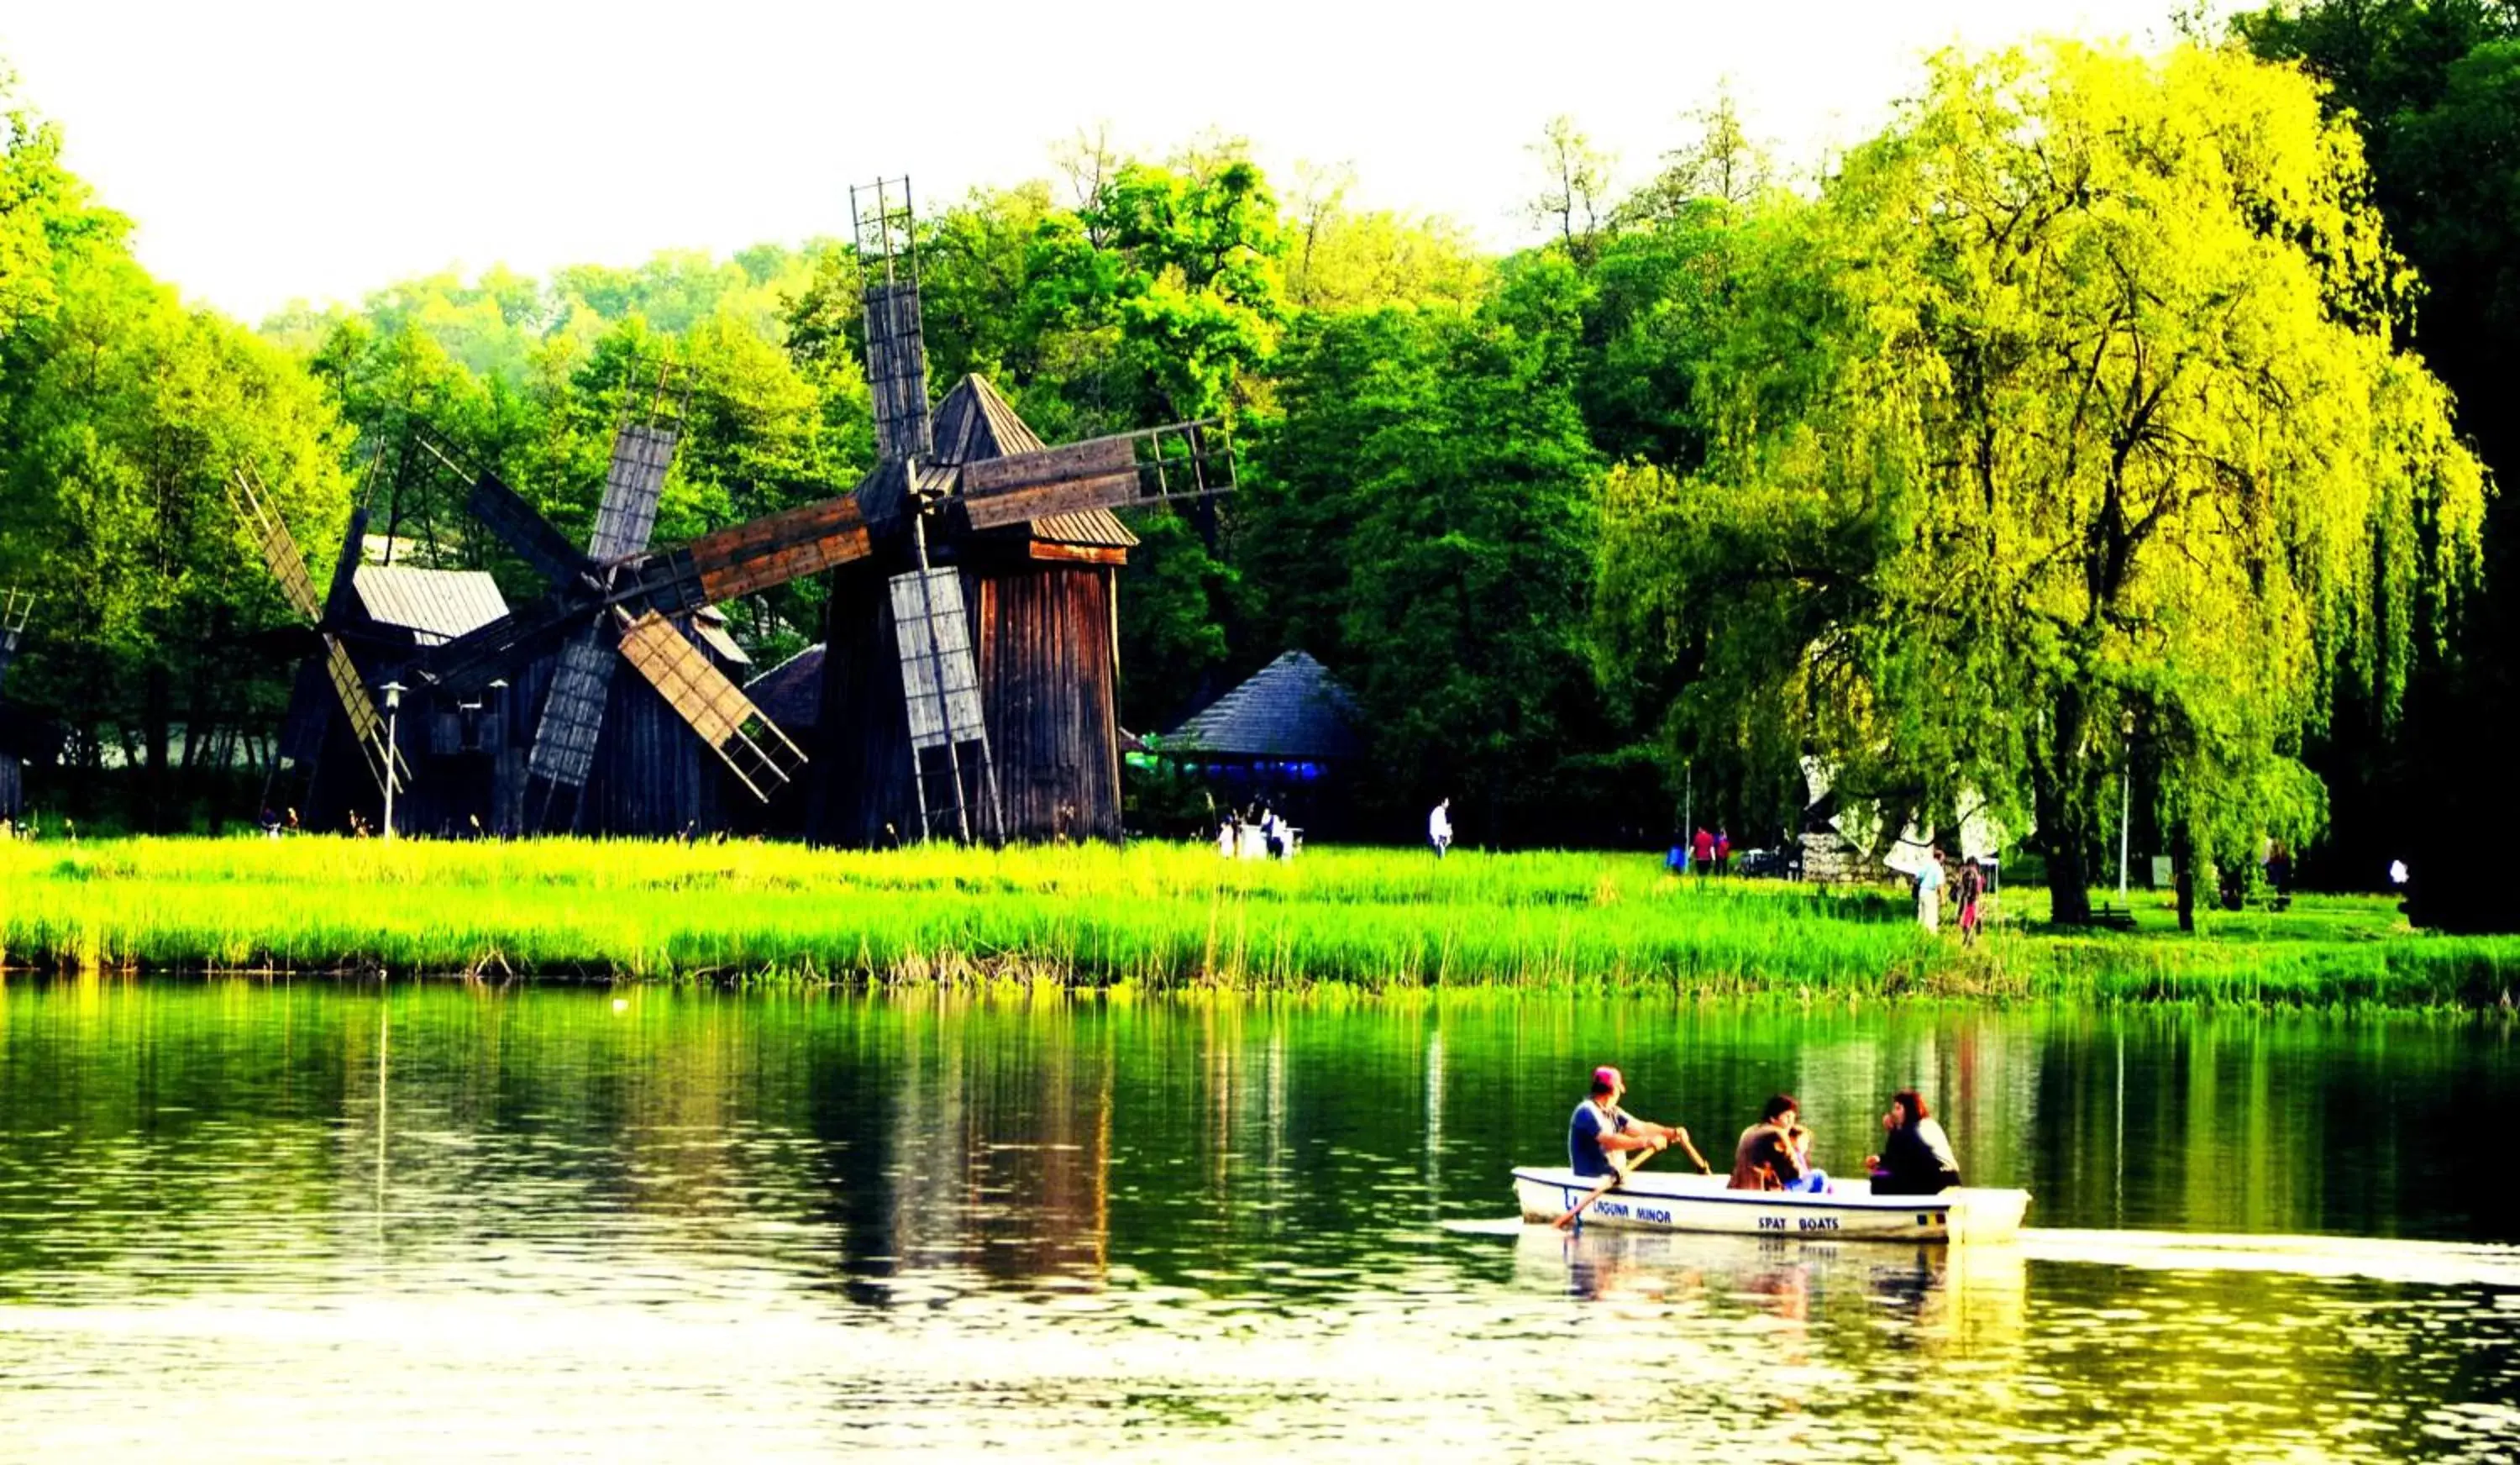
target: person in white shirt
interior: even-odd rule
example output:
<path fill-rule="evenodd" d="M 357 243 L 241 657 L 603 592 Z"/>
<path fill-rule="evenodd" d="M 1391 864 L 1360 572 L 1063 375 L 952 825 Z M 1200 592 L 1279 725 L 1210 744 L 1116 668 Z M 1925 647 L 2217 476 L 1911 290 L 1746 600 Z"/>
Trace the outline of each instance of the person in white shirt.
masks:
<path fill-rule="evenodd" d="M 1449 797 L 1440 800 L 1430 813 L 1428 821 L 1428 835 L 1436 858 L 1442 860 L 1454 836 L 1449 816 Z"/>

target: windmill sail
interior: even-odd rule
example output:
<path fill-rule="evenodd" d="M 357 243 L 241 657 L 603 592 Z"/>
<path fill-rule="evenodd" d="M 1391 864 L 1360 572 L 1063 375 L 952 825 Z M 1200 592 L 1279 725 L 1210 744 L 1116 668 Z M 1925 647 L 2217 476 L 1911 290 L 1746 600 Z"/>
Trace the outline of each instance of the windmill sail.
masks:
<path fill-rule="evenodd" d="M 389 770 L 403 782 L 409 781 L 410 769 L 386 735 L 386 729 L 343 643 L 329 628 L 337 611 L 356 593 L 353 588 L 367 518 L 365 508 L 354 509 L 345 527 L 344 541 L 328 594 L 319 601 L 306 563 L 282 520 L 267 505 L 250 470 L 240 468 L 231 479 L 231 499 L 246 521 L 285 599 L 324 633 L 321 660 L 300 671 L 284 723 L 283 749 L 293 761 L 311 761 L 320 746 L 323 721 L 314 703 L 326 682 L 348 721 L 353 739 L 380 789 L 384 789 Z M 311 668 L 322 666 L 320 678 Z"/>
<path fill-rule="evenodd" d="M 963 466 L 959 503 L 971 529 L 984 529 L 1084 511 L 1189 501 L 1233 490 L 1232 456 L 1210 422 L 1192 422 L 972 462 Z"/>
<path fill-rule="evenodd" d="M 665 618 L 652 610 L 632 620 L 623 614 L 619 652 L 758 798 L 767 799 L 772 786 L 788 782 L 805 761 L 805 755 L 758 708 Z"/>
<path fill-rule="evenodd" d="M 6 672 L 18 649 L 33 603 L 33 594 L 12 588 L 0 601 L 0 681 L 5 681 Z"/>
<path fill-rule="evenodd" d="M 550 583 L 563 584 L 586 570 L 586 557 L 521 496 L 486 468 L 476 476 L 467 501 L 469 511 Z"/>
<path fill-rule="evenodd" d="M 589 779 L 601 732 L 614 659 L 592 627 L 565 642 L 536 728 L 528 757 L 528 774 L 560 787 L 581 788 Z"/>
<path fill-rule="evenodd" d="M 867 348 L 867 378 L 873 404 L 878 459 L 887 463 L 921 460 L 932 455 L 931 432 L 911 194 L 907 177 L 851 188 L 851 210 L 857 261 L 866 278 L 863 304 Z"/>
<path fill-rule="evenodd" d="M 305 563 L 288 529 L 265 505 L 248 471 L 240 468 L 231 482 L 230 499 L 246 521 L 267 565 L 287 600 L 310 623 L 321 620 L 325 608 L 318 599 Z"/>
<path fill-rule="evenodd" d="M 886 462 L 924 458 L 931 453 L 930 423 L 919 286 L 913 279 L 869 286 L 864 299 L 868 349 L 868 381 L 874 408 L 878 455 Z"/>
<path fill-rule="evenodd" d="M 959 571 L 949 566 L 896 575 L 888 583 L 912 743 L 916 751 L 981 739 L 985 733 L 975 659 L 969 638 Z"/>
<path fill-rule="evenodd" d="M 643 553 L 648 547 L 664 479 L 679 437 L 672 428 L 633 422 L 624 424 L 617 433 L 606 487 L 587 555 L 601 563 Z"/>
<path fill-rule="evenodd" d="M 614 659 L 593 624 L 564 644 L 528 755 L 528 774 L 558 787 L 583 788 L 591 775 L 605 718 Z M 612 457 L 587 554 L 591 560 L 605 564 L 645 552 L 678 435 L 672 429 L 627 421 L 616 431 Z"/>
<path fill-rule="evenodd" d="M 871 551 L 870 532 L 854 496 L 843 496 L 778 512 L 702 536 L 688 548 L 689 562 L 703 599 L 712 603 L 755 594 L 865 557 Z"/>

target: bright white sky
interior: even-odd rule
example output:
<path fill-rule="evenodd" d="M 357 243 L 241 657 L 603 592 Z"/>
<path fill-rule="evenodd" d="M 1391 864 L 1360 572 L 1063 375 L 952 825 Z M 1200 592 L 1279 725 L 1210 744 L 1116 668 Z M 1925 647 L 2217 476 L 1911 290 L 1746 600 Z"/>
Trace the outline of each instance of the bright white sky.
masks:
<path fill-rule="evenodd" d="M 2042 31 L 2162 42 L 2174 0 L 1583 0 L 1475 7 L 1300 0 L 1242 6 L 1172 0 L 813 4 L 386 0 L 0 0 L 0 57 L 20 73 L 21 101 L 65 127 L 69 164 L 137 224 L 143 261 L 194 296 L 253 321 L 294 297 L 343 300 L 411 274 L 501 263 L 534 274 L 567 262 L 634 263 L 664 247 L 732 248 L 847 232 L 846 182 L 909 171 L 926 200 L 1049 174 L 1049 145 L 1100 121 L 1123 148 L 1157 155 L 1209 129 L 1248 137 L 1273 174 L 1298 160 L 1354 167 L 1360 204 L 1451 214 L 1499 246 L 1528 237 L 1515 205 L 1537 189 L 1527 146 L 1552 114 L 1568 113 L 1636 179 L 1686 133 L 1681 118 L 1728 77 L 1755 128 L 1794 164 L 1866 134 L 1917 80 L 1921 54 L 1953 41 L 1991 46 Z"/>

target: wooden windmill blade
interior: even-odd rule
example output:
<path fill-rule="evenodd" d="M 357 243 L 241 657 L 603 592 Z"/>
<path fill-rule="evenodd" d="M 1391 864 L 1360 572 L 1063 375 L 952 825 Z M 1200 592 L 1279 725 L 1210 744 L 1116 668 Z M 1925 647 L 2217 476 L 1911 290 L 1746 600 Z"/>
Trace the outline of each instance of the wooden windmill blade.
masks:
<path fill-rule="evenodd" d="M 866 557 L 872 551 L 872 535 L 855 494 L 832 498 L 767 515 L 702 536 L 677 555 L 676 576 L 689 581 L 685 606 L 729 600 L 755 594 Z"/>
<path fill-rule="evenodd" d="M 515 489 L 485 468 L 477 474 L 466 500 L 469 511 L 552 584 L 563 584 L 587 571 L 587 558 Z"/>
<path fill-rule="evenodd" d="M 34 599 L 33 594 L 12 587 L 0 600 L 0 683 L 5 683 L 6 672 L 19 648 Z"/>
<path fill-rule="evenodd" d="M 458 477 L 472 480 L 466 501 L 467 511 L 554 586 L 569 582 L 588 571 L 586 556 L 533 506 L 488 467 L 471 467 L 439 435 L 423 424 L 414 423 L 412 435 L 418 446 Z"/>
<path fill-rule="evenodd" d="M 916 260 L 915 220 L 907 177 L 851 187 L 851 209 L 858 263 L 866 276 L 863 303 L 867 349 L 866 375 L 873 406 L 878 458 L 889 463 L 925 458 L 933 453 L 922 312 Z"/>
<path fill-rule="evenodd" d="M 614 614 L 620 629 L 618 652 L 719 757 L 755 797 L 767 801 L 773 788 L 789 782 L 807 759 L 800 749 L 729 679 L 668 620 L 652 609 L 634 618 L 616 607 Z"/>
<path fill-rule="evenodd" d="M 319 601 L 305 563 L 286 526 L 265 501 L 253 473 L 242 466 L 232 478 L 231 498 L 246 520 L 284 597 L 323 633 L 320 677 L 301 672 L 293 688 L 291 705 L 283 720 L 284 751 L 294 761 L 311 761 L 320 745 L 322 720 L 313 703 L 319 684 L 329 684 L 349 724 L 362 755 L 381 790 L 384 787 L 389 766 L 407 782 L 410 770 L 385 735 L 385 727 L 344 645 L 332 629 L 355 590 L 355 577 L 368 516 L 364 507 L 354 508 L 345 528 L 344 541 L 327 595 Z"/>
<path fill-rule="evenodd" d="M 677 446 L 679 431 L 666 425 L 626 421 L 617 430 L 604 493 L 586 557 L 602 564 L 643 553 L 648 549 L 663 484 Z"/>
<path fill-rule="evenodd" d="M 1191 501 L 1233 491 L 1233 455 L 1214 419 L 1179 423 L 969 463 L 963 467 L 959 503 L 966 524 L 976 530 L 1084 511 Z"/>
<path fill-rule="evenodd" d="M 583 788 L 590 778 L 606 716 L 614 657 L 603 642 L 599 619 L 564 643 L 528 749 L 527 774 L 569 788 Z M 645 553 L 679 433 L 667 426 L 625 420 L 616 432 L 613 451 L 586 557 L 605 565 Z"/>
<path fill-rule="evenodd" d="M 591 776 L 597 743 L 601 734 L 614 658 L 594 625 L 563 643 L 554 676 L 535 728 L 527 757 L 527 774 L 567 788 L 583 788 Z"/>
<path fill-rule="evenodd" d="M 229 485 L 231 503 L 246 521 L 266 563 L 286 599 L 310 624 L 322 621 L 325 606 L 318 598 L 304 560 L 285 525 L 267 506 L 249 469 L 238 467 Z"/>

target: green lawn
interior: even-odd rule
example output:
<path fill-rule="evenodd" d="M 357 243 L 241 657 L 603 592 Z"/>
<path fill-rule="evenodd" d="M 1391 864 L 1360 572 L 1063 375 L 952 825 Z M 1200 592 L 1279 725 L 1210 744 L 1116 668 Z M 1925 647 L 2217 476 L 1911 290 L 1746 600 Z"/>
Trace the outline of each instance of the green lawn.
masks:
<path fill-rule="evenodd" d="M 1440 864 L 1417 850 L 1314 850 L 1289 865 L 1222 862 L 1204 847 L 1153 845 L 842 853 L 780 845 L 552 841 L 501 844 L 246 838 L 0 845 L 0 954 L 20 969 L 336 970 L 784 981 L 1002 982 L 1286 989 L 1337 983 L 1367 989 L 1471 984 L 1830 996 L 2064 997 L 2413 1005 L 2493 1004 L 2520 976 L 2520 939 L 2452 938 L 2408 931 L 2386 899 L 2311 896 L 2285 913 L 2207 914 L 2197 937 L 2181 936 L 2165 898 L 2138 897 L 2138 932 L 2060 935 L 2046 930 L 2044 893 L 2006 891 L 2005 923 L 1973 951 L 1916 930 L 1903 896 L 1746 881 L 1675 881 L 1651 856 L 1462 853 Z"/>

